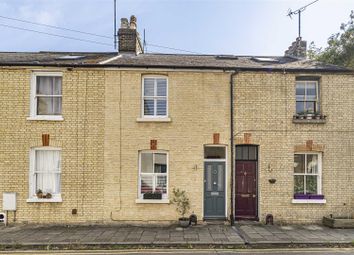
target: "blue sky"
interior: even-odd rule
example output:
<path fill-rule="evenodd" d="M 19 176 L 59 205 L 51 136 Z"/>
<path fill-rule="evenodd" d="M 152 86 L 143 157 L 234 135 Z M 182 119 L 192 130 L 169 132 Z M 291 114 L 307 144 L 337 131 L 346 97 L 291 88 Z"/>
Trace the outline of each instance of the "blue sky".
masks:
<path fill-rule="evenodd" d="M 145 27 L 147 42 L 206 54 L 266 55 L 283 55 L 284 51 L 297 36 L 297 16 L 292 19 L 286 16 L 289 7 L 294 10 L 313 1 L 313 0 L 183 0 L 117 0 L 118 6 L 118 25 L 121 17 L 128 17 L 133 14 L 138 18 L 138 30 L 142 34 Z M 0 16 L 17 18 L 109 36 L 113 35 L 113 0 L 1 0 L 0 5 Z M 113 51 L 113 40 L 89 36 L 36 26 L 0 18 L 0 51 Z M 338 31 L 341 23 L 348 21 L 350 12 L 354 7 L 354 0 L 320 0 L 313 5 L 308 7 L 302 15 L 302 37 L 309 42 L 313 41 L 319 46 L 325 46 L 328 37 Z M 42 31 L 112 44 L 112 47 L 64 39 L 3 27 L 1 24 Z M 166 52 L 177 53 L 179 52 L 152 47 L 148 47 L 148 52 Z"/>

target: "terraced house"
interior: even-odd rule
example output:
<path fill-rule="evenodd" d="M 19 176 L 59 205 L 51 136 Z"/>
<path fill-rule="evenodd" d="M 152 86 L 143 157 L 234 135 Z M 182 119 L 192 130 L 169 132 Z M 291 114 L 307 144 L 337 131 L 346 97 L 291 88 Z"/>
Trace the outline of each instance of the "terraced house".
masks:
<path fill-rule="evenodd" d="M 191 202 L 191 210 L 202 220 L 216 219 L 232 221 L 242 219 L 265 221 L 266 215 L 272 214 L 275 222 L 301 223 L 321 221 L 322 217 L 331 214 L 338 216 L 353 214 L 354 204 L 353 166 L 354 148 L 354 72 L 345 68 L 311 61 L 305 58 L 306 43 L 299 38 L 291 45 L 284 56 L 271 57 L 220 55 L 144 54 L 136 28 L 136 20 L 133 15 L 129 21 L 123 18 L 119 34 L 119 52 L 101 53 L 66 52 L 38 52 L 34 53 L 0 52 L 0 97 L 1 103 L 0 142 L 0 199 L 9 222 L 30 223 L 107 223 L 120 222 L 163 223 L 174 222 L 178 218 L 171 200 L 171 192 L 174 187 L 185 190 Z"/>

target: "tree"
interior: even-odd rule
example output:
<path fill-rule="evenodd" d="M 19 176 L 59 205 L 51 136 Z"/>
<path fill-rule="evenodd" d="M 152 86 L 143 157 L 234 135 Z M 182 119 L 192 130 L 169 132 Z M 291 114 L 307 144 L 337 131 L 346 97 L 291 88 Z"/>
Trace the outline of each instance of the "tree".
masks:
<path fill-rule="evenodd" d="M 312 59 L 327 63 L 332 64 L 354 68 L 354 10 L 352 10 L 350 15 L 350 19 L 347 23 L 343 23 L 340 27 L 340 32 L 336 33 L 329 37 L 327 42 L 328 46 L 323 50 L 315 46 L 314 42 L 311 42 L 308 52 L 308 58 Z"/>

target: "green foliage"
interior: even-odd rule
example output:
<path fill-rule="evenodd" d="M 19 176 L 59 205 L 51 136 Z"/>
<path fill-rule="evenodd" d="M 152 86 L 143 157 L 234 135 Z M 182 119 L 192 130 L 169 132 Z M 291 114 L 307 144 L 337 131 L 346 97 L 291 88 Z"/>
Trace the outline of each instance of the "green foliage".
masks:
<path fill-rule="evenodd" d="M 323 50 L 315 46 L 314 42 L 311 42 L 308 52 L 308 58 L 312 59 L 327 63 L 332 64 L 354 68 L 354 10 L 351 11 L 349 22 L 343 23 L 340 28 L 340 32 L 336 33 L 329 37 L 328 42 L 327 40 L 328 46 Z"/>
<path fill-rule="evenodd" d="M 172 203 L 176 205 L 176 210 L 183 218 L 190 208 L 190 202 L 188 197 L 187 196 L 185 191 L 179 189 L 173 188 L 172 194 L 173 193 Z"/>

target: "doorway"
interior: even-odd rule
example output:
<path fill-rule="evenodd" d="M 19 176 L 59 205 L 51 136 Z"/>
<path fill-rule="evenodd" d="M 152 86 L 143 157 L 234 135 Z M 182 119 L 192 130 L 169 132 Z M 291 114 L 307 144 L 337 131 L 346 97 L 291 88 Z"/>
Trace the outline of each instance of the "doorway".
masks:
<path fill-rule="evenodd" d="M 235 180 L 235 219 L 240 220 L 244 219 L 247 220 L 258 220 L 258 147 L 254 145 L 237 145 L 236 148 L 236 152 L 235 159 L 236 157 Z"/>
<path fill-rule="evenodd" d="M 225 219 L 226 185 L 226 147 L 216 146 L 205 146 L 204 149 L 204 219 Z"/>

